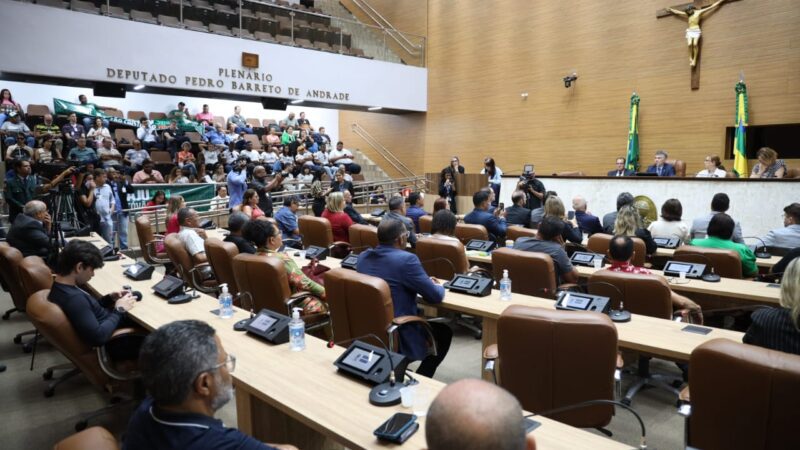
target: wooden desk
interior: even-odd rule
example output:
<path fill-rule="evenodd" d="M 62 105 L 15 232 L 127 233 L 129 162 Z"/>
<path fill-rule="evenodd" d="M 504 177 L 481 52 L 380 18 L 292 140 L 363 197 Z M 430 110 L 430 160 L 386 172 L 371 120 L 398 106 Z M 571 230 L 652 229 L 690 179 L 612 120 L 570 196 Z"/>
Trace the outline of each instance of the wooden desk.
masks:
<path fill-rule="evenodd" d="M 221 319 L 208 311 L 218 308 L 217 300 L 202 293 L 198 299 L 184 305 L 170 305 L 164 300 L 152 294 L 151 288 L 158 280 L 133 281 L 121 275 L 125 266 L 133 261 L 126 259 L 107 263 L 90 282 L 92 288 L 100 292 L 114 291 L 126 284 L 142 292 L 143 298 L 128 314 L 135 320 L 150 330 L 176 320 L 192 319 L 205 321 L 215 328 L 226 350 L 237 356 L 237 368 L 232 374 L 236 388 L 238 429 L 263 441 L 290 443 L 304 449 L 348 447 L 354 449 L 386 449 L 387 445 L 380 443 L 371 432 L 395 412 L 410 412 L 399 405 L 392 407 L 374 407 L 367 401 L 370 386 L 337 374 L 333 362 L 343 351 L 342 347 L 327 348 L 326 342 L 307 334 L 305 352 L 291 352 L 288 345 L 275 346 L 232 329 L 233 322 L 248 316 L 246 311 L 236 308 L 232 319 Z M 534 431 L 540 449 L 626 449 L 632 447 L 541 417 L 541 426 Z M 416 375 L 421 382 L 417 395 L 425 399 L 422 406 L 424 410 L 444 386 L 441 382 Z M 403 449 L 426 449 L 424 428 L 426 420 L 423 416 L 419 421 L 421 429 L 405 443 Z M 102 246 L 103 242 L 96 235 L 85 239 L 94 241 L 95 245 Z"/>

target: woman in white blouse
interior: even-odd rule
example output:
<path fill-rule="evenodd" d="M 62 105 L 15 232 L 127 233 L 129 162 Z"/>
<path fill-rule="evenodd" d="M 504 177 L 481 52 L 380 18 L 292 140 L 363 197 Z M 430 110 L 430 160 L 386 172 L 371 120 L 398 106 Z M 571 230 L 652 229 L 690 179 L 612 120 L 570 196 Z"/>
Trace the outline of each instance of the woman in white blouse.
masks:
<path fill-rule="evenodd" d="M 690 225 L 682 221 L 682 206 L 679 200 L 675 199 L 669 199 L 662 205 L 661 212 L 661 219 L 650 224 L 648 229 L 653 237 L 673 238 L 676 237 L 680 239 L 681 243 L 687 243 L 690 239 Z"/>
<path fill-rule="evenodd" d="M 696 176 L 699 177 L 708 177 L 725 178 L 727 172 L 721 168 L 721 161 L 718 155 L 710 155 L 705 157 L 704 163 L 705 169 L 699 172 Z"/>
<path fill-rule="evenodd" d="M 99 118 L 95 118 L 94 127 L 88 132 L 86 137 L 91 140 L 95 141 L 97 148 L 102 147 L 102 143 L 105 138 L 112 139 L 112 148 L 114 148 L 113 140 L 110 133 L 109 129 L 103 126 L 103 122 L 101 118 L 97 117 Z"/>

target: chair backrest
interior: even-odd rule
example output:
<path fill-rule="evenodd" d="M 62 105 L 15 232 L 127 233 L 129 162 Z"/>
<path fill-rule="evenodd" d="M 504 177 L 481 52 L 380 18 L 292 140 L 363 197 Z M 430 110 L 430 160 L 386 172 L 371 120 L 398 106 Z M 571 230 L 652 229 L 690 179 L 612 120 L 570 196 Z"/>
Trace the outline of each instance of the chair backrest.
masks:
<path fill-rule="evenodd" d="M 42 335 L 84 373 L 94 385 L 106 387 L 110 381 L 109 377 L 102 371 L 95 350 L 81 340 L 61 308 L 48 300 L 49 290 L 42 290 L 35 293 L 28 298 L 27 304 L 28 308 L 26 312 L 28 317 Z"/>
<path fill-rule="evenodd" d="M 602 233 L 595 233 L 590 236 L 587 243 L 587 248 L 592 252 L 606 256 L 610 247 L 610 243 L 613 238 L 613 235 Z M 643 240 L 636 237 L 631 237 L 634 244 L 634 255 L 631 261 L 631 264 L 640 267 L 644 266 L 646 259 L 646 246 Z"/>
<path fill-rule="evenodd" d="M 521 226 L 508 226 L 506 234 L 506 239 L 515 241 L 521 237 L 535 237 L 537 234 L 537 230 L 533 229 L 526 228 Z"/>
<path fill-rule="evenodd" d="M 684 160 L 679 160 L 667 159 L 665 162 L 674 166 L 675 172 L 677 177 L 686 177 L 686 164 Z"/>
<path fill-rule="evenodd" d="M 165 237 L 165 241 L 164 241 L 166 252 L 171 262 L 177 269 L 185 283 L 190 286 L 194 286 L 190 274 L 191 269 L 194 267 L 191 256 L 186 249 L 183 243 L 176 232 Z"/>
<path fill-rule="evenodd" d="M 133 120 L 139 121 L 142 117 L 147 117 L 146 113 L 144 111 L 134 110 L 129 110 L 127 113 L 127 118 Z"/>
<path fill-rule="evenodd" d="M 722 277 L 739 279 L 743 278 L 742 266 L 740 256 L 736 251 L 732 250 L 710 248 L 686 245 L 683 245 L 675 250 L 673 259 L 675 260 L 692 262 L 714 266 L 714 272 Z"/>
<path fill-rule="evenodd" d="M 465 246 L 471 239 L 489 240 L 489 236 L 487 230 L 483 225 L 457 223 L 455 231 L 455 237 L 459 239 Z"/>
<path fill-rule="evenodd" d="M 26 299 L 38 291 L 43 290 L 51 289 L 53 281 L 53 275 L 50 269 L 40 257 L 36 256 L 30 256 L 23 259 L 19 266 L 19 278 Z"/>
<path fill-rule="evenodd" d="M 288 282 L 288 279 L 284 265 L 278 258 L 260 255 L 246 254 L 242 253 L 233 258 L 233 272 L 240 292 L 248 292 L 252 297 L 254 311 L 265 308 L 285 315 L 288 311 L 284 301 L 292 295 Z"/>
<path fill-rule="evenodd" d="M 433 215 L 425 215 L 420 217 L 419 217 L 418 221 L 419 225 L 419 229 L 420 233 L 426 233 L 430 234 L 432 229 L 432 223 Z"/>
<path fill-rule="evenodd" d="M 327 248 L 333 244 L 333 236 L 330 222 L 326 218 L 307 215 L 298 216 L 298 225 L 300 233 L 303 237 L 303 247 L 306 248 L 312 245 Z"/>
<path fill-rule="evenodd" d="M 233 258 L 239 254 L 238 247 L 233 243 L 224 241 L 214 238 L 209 238 L 204 241 L 204 246 L 208 260 L 212 267 L 216 276 L 217 281 L 221 284 L 226 283 L 229 291 L 232 295 L 236 295 L 239 291 L 238 285 L 235 278 L 233 268 Z"/>
<path fill-rule="evenodd" d="M 500 385 L 517 397 L 523 409 L 531 411 L 544 411 L 589 400 L 603 399 L 614 400 L 614 376 L 617 352 L 617 330 L 607 315 L 588 312 L 563 311 L 517 305 L 511 305 L 498 318 L 497 339 L 499 359 Z M 583 408 L 548 417 L 576 427 L 602 427 L 609 423 L 614 412 L 613 407 L 604 405 Z"/>
<path fill-rule="evenodd" d="M 794 167 L 795 168 L 791 168 L 787 169 L 784 178 L 800 178 L 800 168 Z"/>
<path fill-rule="evenodd" d="M 152 259 L 152 256 L 149 251 L 147 244 L 155 240 L 155 238 L 149 218 L 143 215 L 135 218 L 135 226 L 139 243 L 142 249 L 142 257 L 148 264 L 157 265 L 158 263 Z"/>
<path fill-rule="evenodd" d="M 29 104 L 27 108 L 27 116 L 37 117 L 46 115 L 51 113 L 48 105 L 43 105 Z"/>
<path fill-rule="evenodd" d="M 393 307 L 390 288 L 386 282 L 379 278 L 355 272 L 351 270 L 338 268 L 325 272 L 326 299 L 329 307 L 334 340 L 339 341 L 356 338 L 370 333 L 374 334 L 382 339 L 386 338 L 387 330 L 394 316 Z M 370 342 L 375 346 L 379 343 Z"/>
<path fill-rule="evenodd" d="M 119 448 L 116 439 L 109 431 L 102 427 L 95 426 L 72 435 L 56 443 L 52 450 L 81 450 L 85 449 L 102 450 L 118 450 Z"/>
<path fill-rule="evenodd" d="M 469 264 L 463 244 L 457 240 L 443 239 L 432 237 L 418 239 L 416 246 L 416 253 L 426 272 L 430 276 L 442 279 L 451 280 L 455 274 L 466 273 L 469 269 Z"/>
<path fill-rule="evenodd" d="M 18 268 L 23 259 L 22 253 L 17 249 L 4 242 L 0 242 L 0 280 L 2 280 L 3 286 L 9 293 L 12 299 L 14 305 L 17 310 L 23 312 L 26 310 L 26 302 L 27 298 L 18 277 Z"/>
<path fill-rule="evenodd" d="M 508 270 L 509 277 L 512 281 L 512 292 L 531 296 L 554 298 L 557 285 L 555 267 L 551 257 L 544 253 L 516 250 L 503 247 L 492 252 L 493 277 L 499 281 L 503 275 L 503 270 Z"/>
<path fill-rule="evenodd" d="M 768 449 L 781 449 L 800 448 L 800 436 L 797 432 L 796 417 L 797 406 L 800 402 L 800 356 L 739 343 L 725 339 L 713 339 L 699 346 L 692 352 L 690 360 L 691 398 L 692 410 L 688 425 L 689 429 L 688 445 L 697 448 L 738 450 L 759 448 Z"/>
<path fill-rule="evenodd" d="M 377 228 L 371 225 L 353 224 L 349 229 L 349 233 L 350 243 L 354 251 L 360 252 L 366 247 L 375 248 L 379 243 L 377 237 Z"/>
<path fill-rule="evenodd" d="M 167 119 L 167 114 L 163 112 L 149 112 L 148 116 L 150 120 L 160 120 Z"/>
<path fill-rule="evenodd" d="M 172 163 L 173 161 L 171 156 L 169 152 L 165 151 L 157 150 L 152 150 L 150 153 L 150 159 L 155 163 Z"/>
<path fill-rule="evenodd" d="M 672 315 L 671 288 L 663 277 L 653 274 L 636 274 L 603 270 L 598 270 L 589 278 L 588 287 L 591 294 L 601 295 L 611 298 L 612 308 L 618 308 L 620 300 L 624 299 L 624 308 L 632 313 L 667 319 L 671 319 Z M 613 285 L 617 289 L 601 284 L 592 284 L 601 282 Z M 625 297 L 620 298 L 620 293 Z"/>

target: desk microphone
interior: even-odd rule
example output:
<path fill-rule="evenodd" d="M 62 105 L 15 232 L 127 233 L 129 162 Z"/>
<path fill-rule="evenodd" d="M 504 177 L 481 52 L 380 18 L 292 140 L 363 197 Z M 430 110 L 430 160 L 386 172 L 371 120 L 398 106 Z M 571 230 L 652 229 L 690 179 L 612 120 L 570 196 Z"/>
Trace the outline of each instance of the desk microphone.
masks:
<path fill-rule="evenodd" d="M 576 285 L 579 287 L 586 289 L 586 287 L 594 285 L 601 285 L 610 287 L 618 293 L 620 297 L 619 308 L 610 310 L 608 311 L 608 315 L 613 322 L 629 322 L 631 319 L 631 313 L 624 309 L 624 296 L 618 287 L 611 283 L 603 281 L 594 281 Z"/>
<path fill-rule="evenodd" d="M 235 296 L 240 299 L 246 297 L 249 299 L 250 307 L 250 314 L 248 318 L 242 319 L 233 324 L 233 329 L 236 331 L 246 331 L 246 326 L 249 321 L 254 317 L 254 302 L 252 296 L 249 292 L 240 292 Z"/>
<path fill-rule="evenodd" d="M 674 257 L 674 259 L 680 261 L 679 257 L 680 258 L 689 258 L 682 261 L 692 262 L 691 259 L 693 257 L 698 257 L 704 260 L 707 264 L 710 269 L 710 273 L 702 275 L 701 280 L 708 282 L 721 282 L 721 277 L 715 273 L 714 265 L 711 259 L 703 254 L 697 253 L 691 253 L 689 254 L 685 254 Z"/>
<path fill-rule="evenodd" d="M 753 236 L 749 236 L 747 237 L 743 237 L 743 239 L 754 239 L 759 241 L 762 245 L 763 251 L 759 252 L 757 247 L 755 252 L 755 256 L 760 259 L 768 259 L 772 257 L 771 253 L 769 252 L 767 247 L 765 243 L 761 238 Z"/>

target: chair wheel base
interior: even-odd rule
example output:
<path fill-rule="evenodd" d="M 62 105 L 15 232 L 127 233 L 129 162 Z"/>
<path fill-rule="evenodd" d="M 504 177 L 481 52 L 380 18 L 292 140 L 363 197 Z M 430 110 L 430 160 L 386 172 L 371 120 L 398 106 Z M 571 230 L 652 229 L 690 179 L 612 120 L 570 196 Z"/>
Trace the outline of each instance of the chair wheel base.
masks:
<path fill-rule="evenodd" d="M 51 380 L 53 377 L 53 371 L 49 370 L 47 370 L 47 371 L 43 373 L 42 377 L 44 381 Z"/>
<path fill-rule="evenodd" d="M 8 312 L 4 314 L 3 313 L 2 319 L 8 321 L 10 317 L 10 313 Z"/>
<path fill-rule="evenodd" d="M 625 405 L 628 406 L 632 405 L 631 404 L 631 399 L 625 398 L 623 398 L 620 402 Z"/>
<path fill-rule="evenodd" d="M 31 353 L 33 349 L 32 345 L 29 343 L 25 343 L 22 348 L 24 353 Z"/>
<path fill-rule="evenodd" d="M 50 398 L 53 397 L 54 393 L 54 389 L 52 388 L 48 388 L 44 390 L 44 395 L 46 398 Z"/>
<path fill-rule="evenodd" d="M 77 422 L 74 428 L 76 432 L 79 432 L 85 430 L 88 426 L 88 421 L 84 420 L 80 420 L 82 421 Z"/>
<path fill-rule="evenodd" d="M 480 333 L 475 333 L 474 338 L 476 340 L 481 340 L 482 338 L 482 332 L 478 332 Z"/>
<path fill-rule="evenodd" d="M 18 335 L 13 338 L 13 343 L 16 344 L 21 344 L 22 340 L 22 337 L 19 335 Z M 8 320 L 8 319 L 4 317 L 4 320 Z"/>

